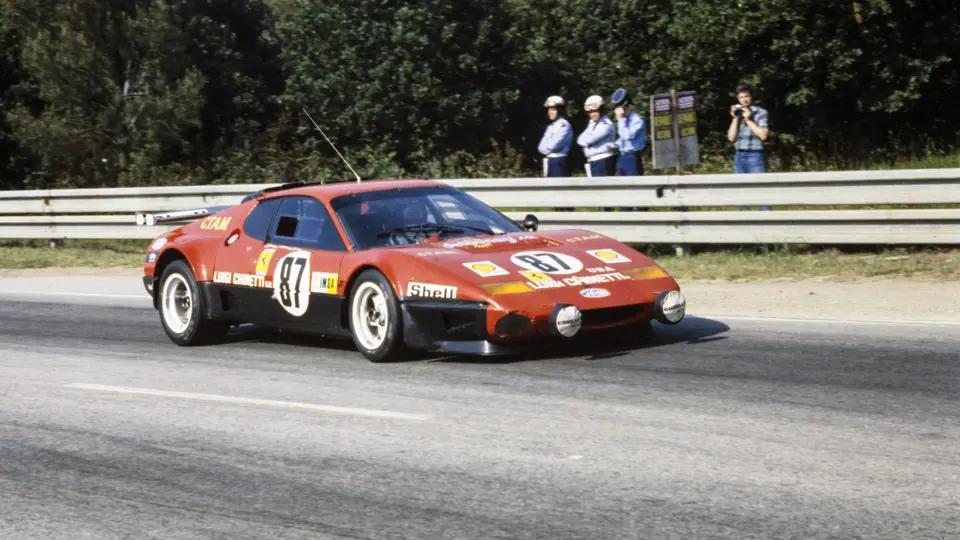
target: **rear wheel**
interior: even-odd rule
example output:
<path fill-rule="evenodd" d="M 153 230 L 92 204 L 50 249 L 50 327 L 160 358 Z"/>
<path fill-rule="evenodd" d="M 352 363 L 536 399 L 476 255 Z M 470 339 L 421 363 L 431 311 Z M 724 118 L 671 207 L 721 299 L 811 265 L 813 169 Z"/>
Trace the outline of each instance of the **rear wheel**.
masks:
<path fill-rule="evenodd" d="M 363 272 L 356 281 L 352 289 L 349 306 L 351 335 L 358 350 L 369 360 L 375 362 L 390 362 L 408 358 L 409 352 L 403 340 L 402 321 L 399 303 L 389 282 L 383 274 L 376 270 L 371 269 Z"/>
<path fill-rule="evenodd" d="M 229 324 L 203 318 L 205 300 L 201 294 L 193 273 L 188 264 L 182 260 L 171 262 L 163 271 L 159 284 L 159 309 L 162 325 L 169 338 L 175 343 L 182 346 L 200 345 L 222 341 L 229 329 Z"/>

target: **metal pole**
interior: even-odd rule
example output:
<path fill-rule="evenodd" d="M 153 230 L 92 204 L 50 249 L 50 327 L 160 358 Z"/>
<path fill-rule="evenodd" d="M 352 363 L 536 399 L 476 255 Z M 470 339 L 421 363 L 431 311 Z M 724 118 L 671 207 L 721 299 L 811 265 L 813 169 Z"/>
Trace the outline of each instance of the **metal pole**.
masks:
<path fill-rule="evenodd" d="M 680 144 L 679 135 L 680 137 L 679 127 L 677 91 L 674 89 L 671 90 L 671 100 L 672 104 L 671 111 L 674 149 L 675 153 L 675 163 L 676 173 L 679 177 L 681 173 L 680 148 Z"/>

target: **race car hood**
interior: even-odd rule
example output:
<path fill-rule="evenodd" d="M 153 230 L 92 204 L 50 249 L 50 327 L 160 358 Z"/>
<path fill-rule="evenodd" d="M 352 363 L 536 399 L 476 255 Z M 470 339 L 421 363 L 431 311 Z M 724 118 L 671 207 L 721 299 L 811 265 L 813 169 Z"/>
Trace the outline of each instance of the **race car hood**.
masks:
<path fill-rule="evenodd" d="M 596 295 L 594 302 L 611 305 L 626 302 L 646 301 L 636 282 L 658 281 L 647 288 L 649 293 L 676 286 L 676 282 L 647 256 L 607 236 L 580 230 L 562 230 L 464 238 L 419 244 L 397 249 L 426 263 L 447 277 L 451 285 L 473 283 L 495 304 L 567 301 L 582 304 L 589 294 Z M 596 290 L 582 293 L 587 288 Z"/>
<path fill-rule="evenodd" d="M 546 270 L 551 266 L 556 266 L 558 271 L 564 271 L 565 262 L 572 273 L 579 273 L 574 268 L 590 268 L 614 264 L 632 266 L 649 266 L 655 264 L 650 258 L 618 241 L 604 235 L 578 230 L 564 230 L 539 233 L 515 233 L 493 236 L 470 237 L 436 242 L 424 243 L 397 249 L 443 266 L 447 270 L 454 271 L 454 263 L 457 268 L 456 273 L 465 277 L 495 277 L 491 274 L 507 275 L 481 266 L 485 262 L 500 266 L 511 274 L 526 270 Z M 525 256 L 528 252 L 561 254 L 560 260 L 548 258 L 541 263 Z M 563 256 L 573 257 L 577 261 L 569 261 Z"/>

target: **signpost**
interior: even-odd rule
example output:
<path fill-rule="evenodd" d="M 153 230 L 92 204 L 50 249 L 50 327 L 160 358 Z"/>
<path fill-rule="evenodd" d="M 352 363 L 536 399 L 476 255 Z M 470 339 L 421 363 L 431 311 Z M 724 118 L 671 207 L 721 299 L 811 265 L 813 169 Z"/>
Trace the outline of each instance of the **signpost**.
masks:
<path fill-rule="evenodd" d="M 675 168 L 678 175 L 682 166 L 699 164 L 699 146 L 697 130 L 696 103 L 696 93 L 692 91 L 673 91 L 668 94 L 656 94 L 651 97 L 651 116 L 653 125 L 652 152 L 654 169 Z"/>

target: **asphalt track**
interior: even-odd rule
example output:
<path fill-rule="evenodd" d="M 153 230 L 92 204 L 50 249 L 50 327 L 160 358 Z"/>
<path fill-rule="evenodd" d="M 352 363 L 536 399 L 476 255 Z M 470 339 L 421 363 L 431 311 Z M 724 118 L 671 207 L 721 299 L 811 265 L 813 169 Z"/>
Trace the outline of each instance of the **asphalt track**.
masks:
<path fill-rule="evenodd" d="M 245 328 L 223 346 L 187 349 L 174 347 L 162 333 L 156 312 L 123 298 L 8 296 L 0 298 L 0 535 L 1 539 L 246 538 L 480 538 L 615 539 L 638 538 L 960 538 L 960 327 L 689 318 L 676 328 L 659 327 L 657 340 L 640 344 L 607 344 L 599 349 L 546 350 L 537 358 L 474 359 L 433 357 L 396 365 L 367 364 L 347 343 L 317 341 Z"/>

